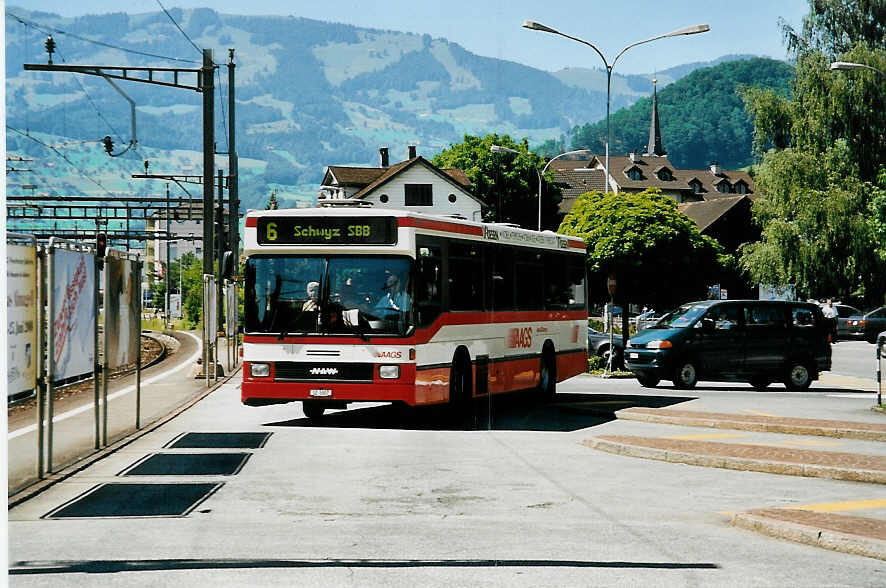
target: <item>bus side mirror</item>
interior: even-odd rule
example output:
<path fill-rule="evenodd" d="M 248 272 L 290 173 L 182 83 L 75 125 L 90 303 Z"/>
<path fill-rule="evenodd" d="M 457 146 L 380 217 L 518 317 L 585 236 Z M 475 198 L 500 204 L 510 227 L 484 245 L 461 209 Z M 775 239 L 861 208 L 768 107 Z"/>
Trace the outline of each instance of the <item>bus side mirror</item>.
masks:
<path fill-rule="evenodd" d="M 232 276 L 233 272 L 233 252 L 229 251 L 225 251 L 223 255 L 222 264 L 222 279 L 230 280 Z"/>

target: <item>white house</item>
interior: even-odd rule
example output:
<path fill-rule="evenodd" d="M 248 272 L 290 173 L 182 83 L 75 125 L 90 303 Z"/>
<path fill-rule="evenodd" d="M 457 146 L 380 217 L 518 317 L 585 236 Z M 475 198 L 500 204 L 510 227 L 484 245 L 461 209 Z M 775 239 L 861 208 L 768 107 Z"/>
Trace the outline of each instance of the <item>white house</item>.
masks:
<path fill-rule="evenodd" d="M 474 220 L 481 220 L 482 203 L 470 191 L 471 182 L 462 170 L 453 168 L 440 169 L 421 156 L 417 155 L 415 146 L 409 146 L 406 160 L 389 166 L 388 148 L 379 148 L 380 164 L 379 168 L 336 166 L 328 166 L 321 184 L 320 201 L 349 198 L 370 201 L 374 206 L 413 210 L 419 212 L 437 215 L 455 215 Z"/>

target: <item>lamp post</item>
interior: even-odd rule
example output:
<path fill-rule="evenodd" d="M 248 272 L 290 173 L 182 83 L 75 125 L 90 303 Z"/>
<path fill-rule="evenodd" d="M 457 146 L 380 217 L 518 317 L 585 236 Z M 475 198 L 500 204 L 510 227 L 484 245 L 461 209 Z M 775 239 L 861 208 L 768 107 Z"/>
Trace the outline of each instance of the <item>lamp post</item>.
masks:
<path fill-rule="evenodd" d="M 864 69 L 876 72 L 877 73 L 886 77 L 886 72 L 874 67 L 868 65 L 857 63 L 836 61 L 838 62 L 832 62 L 829 67 L 830 70 L 853 70 Z"/>
<path fill-rule="evenodd" d="M 541 204 L 543 175 L 553 161 L 561 157 L 568 155 L 580 154 L 587 157 L 591 155 L 590 150 L 583 149 L 566 152 L 558 155 L 550 159 L 540 172 L 535 167 L 538 177 L 538 231 L 541 231 Z M 490 150 L 495 153 L 508 153 L 519 154 L 521 152 L 514 149 L 492 144 Z"/>
<path fill-rule="evenodd" d="M 607 76 L 606 124 L 607 130 L 605 161 L 606 185 L 606 191 L 610 192 L 609 157 L 609 146 L 611 141 L 610 126 L 610 92 L 612 71 L 617 60 L 629 49 L 638 45 L 664 38 L 702 33 L 710 30 L 709 24 L 701 24 L 686 27 L 667 33 L 633 43 L 625 47 L 618 53 L 610 65 L 600 50 L 593 44 L 580 38 L 574 37 L 542 24 L 531 20 L 527 20 L 521 25 L 525 28 L 559 35 L 586 45 L 592 48 L 602 59 L 606 70 Z"/>

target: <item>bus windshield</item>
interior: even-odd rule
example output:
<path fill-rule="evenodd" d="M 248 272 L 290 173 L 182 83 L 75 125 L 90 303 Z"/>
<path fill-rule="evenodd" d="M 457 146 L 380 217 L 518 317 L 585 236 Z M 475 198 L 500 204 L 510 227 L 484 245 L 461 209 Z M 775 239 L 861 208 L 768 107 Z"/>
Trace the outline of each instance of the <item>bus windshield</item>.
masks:
<path fill-rule="evenodd" d="M 413 325 L 411 271 L 412 259 L 402 256 L 349 256 L 345 255 L 311 256 L 282 255 L 278 256 L 256 256 L 248 259 L 245 274 L 245 330 L 251 333 L 278 334 L 281 338 L 290 335 L 406 335 Z"/>

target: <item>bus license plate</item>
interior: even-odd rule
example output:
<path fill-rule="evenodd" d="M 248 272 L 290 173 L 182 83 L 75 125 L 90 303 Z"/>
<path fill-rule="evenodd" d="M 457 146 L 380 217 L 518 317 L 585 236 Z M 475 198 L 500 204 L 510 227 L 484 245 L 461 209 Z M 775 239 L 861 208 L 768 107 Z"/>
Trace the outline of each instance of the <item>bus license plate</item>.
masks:
<path fill-rule="evenodd" d="M 331 389 L 310 389 L 310 397 L 331 397 L 333 393 Z"/>

